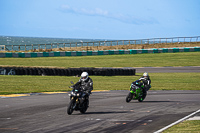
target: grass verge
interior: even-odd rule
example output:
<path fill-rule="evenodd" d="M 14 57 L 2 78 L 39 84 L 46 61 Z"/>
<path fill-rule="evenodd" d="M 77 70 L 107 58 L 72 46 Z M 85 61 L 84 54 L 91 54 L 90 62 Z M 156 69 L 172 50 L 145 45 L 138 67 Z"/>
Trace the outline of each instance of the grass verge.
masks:
<path fill-rule="evenodd" d="M 200 133 L 199 128 L 200 130 L 200 120 L 194 120 L 188 121 L 189 120 L 185 121 L 181 123 L 180 123 L 177 125 L 173 126 L 170 128 L 164 131 L 163 133 Z"/>
<path fill-rule="evenodd" d="M 0 94 L 7 94 L 26 93 L 45 92 L 49 92 L 54 91 L 52 92 L 63 91 L 69 91 L 70 81 L 77 82 L 79 79 L 79 77 L 65 76 L 19 76 L 1 75 L 0 78 L 1 87 L 0 88 Z M 200 77 L 200 73 L 150 73 L 151 78 L 152 82 L 152 86 L 151 90 L 200 90 L 200 86 L 199 81 Z M 137 72 L 137 76 L 90 76 L 93 80 L 94 84 L 94 90 L 128 90 L 131 83 L 132 82 L 138 79 L 139 79 L 142 74 Z"/>
<path fill-rule="evenodd" d="M 140 54 L 118 55 L 112 55 L 90 56 L 86 56 L 64 57 L 54 57 L 22 58 L 0 58 L 0 64 L 3 66 L 35 66 L 56 67 L 66 67 L 64 68 L 73 67 L 152 67 L 173 66 L 200 66 L 200 52 L 184 52 L 182 53 L 164 53 L 144 54 Z"/>

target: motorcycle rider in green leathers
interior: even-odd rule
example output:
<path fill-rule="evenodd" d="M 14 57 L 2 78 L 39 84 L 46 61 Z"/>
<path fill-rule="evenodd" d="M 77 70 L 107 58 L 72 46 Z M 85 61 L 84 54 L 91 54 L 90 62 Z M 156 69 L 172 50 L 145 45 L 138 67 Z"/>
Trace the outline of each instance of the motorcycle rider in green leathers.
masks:
<path fill-rule="evenodd" d="M 144 92 L 148 91 L 151 87 L 151 80 L 149 75 L 146 71 L 145 74 L 144 72 L 142 77 L 139 77 L 141 78 L 137 80 L 133 83 L 136 83 L 143 82 L 144 86 L 143 88 L 143 92 Z"/>

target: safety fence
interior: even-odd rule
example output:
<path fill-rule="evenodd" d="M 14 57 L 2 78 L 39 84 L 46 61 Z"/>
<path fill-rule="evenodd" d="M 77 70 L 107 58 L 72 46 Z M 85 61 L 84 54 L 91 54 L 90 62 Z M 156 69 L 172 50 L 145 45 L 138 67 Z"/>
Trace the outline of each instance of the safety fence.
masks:
<path fill-rule="evenodd" d="M 0 67 L 0 75 L 34 75 L 51 76 L 80 76 L 82 72 L 88 72 L 89 75 L 104 76 L 112 76 L 129 75 L 135 75 L 135 69 L 130 67 L 131 68 L 86 68 L 88 67 L 84 68 L 49 68 L 31 67 Z"/>
<path fill-rule="evenodd" d="M 84 56 L 101 55 L 109 55 L 126 54 L 133 54 L 150 53 L 167 53 L 184 52 L 193 52 L 200 51 L 200 47 L 181 47 L 179 48 L 164 48 L 142 49 L 138 49 L 120 50 L 114 50 L 96 51 L 69 51 L 59 52 L 61 51 L 53 52 L 12 52 L 0 53 L 0 58 L 9 57 L 13 57 L 22 58 L 27 57 L 25 58 L 36 57 L 51 57 L 68 56 Z"/>
<path fill-rule="evenodd" d="M 127 45 L 131 45 L 150 44 L 162 44 L 175 43 L 179 44 L 184 43 L 191 43 L 200 42 L 200 36 L 196 36 L 192 37 L 181 37 L 163 38 L 156 38 L 146 39 L 128 40 L 121 40 L 103 41 L 85 42 L 79 42 L 63 43 L 59 43 L 41 44 L 34 44 L 16 45 L 0 45 L 0 51 L 25 51 L 44 50 L 51 50 L 56 48 L 65 49 L 69 49 L 69 50 L 73 48 L 83 47 L 87 49 L 90 47 L 94 47 L 109 46 Z"/>

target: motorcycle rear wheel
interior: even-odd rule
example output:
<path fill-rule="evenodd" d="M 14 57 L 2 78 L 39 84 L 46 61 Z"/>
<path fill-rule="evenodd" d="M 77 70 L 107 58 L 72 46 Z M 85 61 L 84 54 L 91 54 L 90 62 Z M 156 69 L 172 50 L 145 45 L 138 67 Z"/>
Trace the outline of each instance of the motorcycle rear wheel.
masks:
<path fill-rule="evenodd" d="M 126 102 L 128 103 L 133 99 L 133 95 L 130 91 L 126 98 Z"/>
<path fill-rule="evenodd" d="M 74 111 L 73 107 L 75 103 L 75 100 L 73 98 L 70 102 L 68 107 L 67 110 L 68 115 L 71 115 L 73 112 Z"/>

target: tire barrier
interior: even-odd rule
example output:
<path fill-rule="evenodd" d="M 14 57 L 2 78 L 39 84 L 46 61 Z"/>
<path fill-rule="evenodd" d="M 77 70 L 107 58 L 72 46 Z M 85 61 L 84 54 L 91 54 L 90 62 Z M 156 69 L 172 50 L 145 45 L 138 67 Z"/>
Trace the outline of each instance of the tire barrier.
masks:
<path fill-rule="evenodd" d="M 7 68 L 8 67 L 3 68 L 5 67 L 0 67 L 0 75 L 16 75 L 16 73 L 15 68 L 11 67 Z"/>
<path fill-rule="evenodd" d="M 121 68 L 96 68 L 90 67 L 92 68 L 87 67 L 73 68 L 66 68 L 68 69 L 62 68 L 48 68 L 30 67 L 0 67 L 0 75 L 34 75 L 51 76 L 80 76 L 82 72 L 88 72 L 89 75 L 102 76 L 118 76 L 122 75 L 126 76 L 131 75 L 135 75 L 136 69 L 132 68 L 133 67 Z"/>

